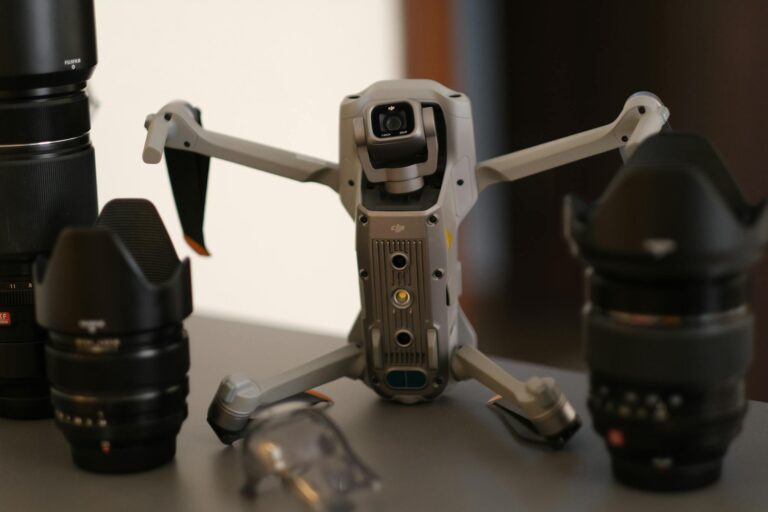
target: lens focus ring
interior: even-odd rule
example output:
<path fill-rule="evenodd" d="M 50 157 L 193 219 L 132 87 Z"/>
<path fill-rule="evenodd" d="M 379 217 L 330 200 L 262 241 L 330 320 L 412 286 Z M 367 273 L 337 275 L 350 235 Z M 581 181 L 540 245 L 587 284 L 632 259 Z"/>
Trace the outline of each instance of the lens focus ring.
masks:
<path fill-rule="evenodd" d="M 50 345 L 46 348 L 48 376 L 53 386 L 72 391 L 87 391 L 93 389 L 96 382 L 100 392 L 116 392 L 168 385 L 184 380 L 189 367 L 189 349 L 187 336 L 185 334 L 178 339 L 170 342 L 160 342 L 155 346 L 142 347 L 138 349 L 120 348 L 113 352 L 91 353 L 59 350 Z"/>
<path fill-rule="evenodd" d="M 13 219 L 0 234 L 0 254 L 21 256 L 49 252 L 58 234 L 67 225 L 88 225 L 92 223 L 97 211 L 94 149 L 89 145 L 82 150 L 74 153 L 43 159 L 28 159 L 20 157 L 11 161 L 0 161 L 0 218 Z"/>
<path fill-rule="evenodd" d="M 684 382 L 693 383 L 724 380 L 745 373 L 751 360 L 753 329 L 753 318 L 748 312 L 718 321 L 670 328 L 660 327 L 642 327 L 626 324 L 613 318 L 593 307 L 584 317 L 587 362 L 592 370 L 627 379 L 635 379 L 640 381 L 665 383 Z M 648 371 L 648 361 L 653 361 L 653 372 Z"/>

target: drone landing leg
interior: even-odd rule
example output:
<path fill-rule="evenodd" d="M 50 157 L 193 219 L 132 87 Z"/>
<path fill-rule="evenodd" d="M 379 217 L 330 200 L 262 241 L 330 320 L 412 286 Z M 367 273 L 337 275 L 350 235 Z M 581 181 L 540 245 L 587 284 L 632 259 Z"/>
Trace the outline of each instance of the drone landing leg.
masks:
<path fill-rule="evenodd" d="M 257 382 L 243 374 L 231 374 L 223 379 L 208 412 L 208 421 L 221 440 L 226 444 L 230 444 L 244 435 L 251 414 L 260 406 L 269 405 L 299 393 L 345 376 L 352 378 L 359 377 L 364 367 L 365 361 L 362 349 L 356 345 L 351 343 L 304 364 L 270 378 Z"/>
<path fill-rule="evenodd" d="M 475 379 L 501 396 L 502 409 L 514 418 L 518 424 L 515 429 L 523 437 L 530 440 L 543 441 L 554 446 L 561 446 L 580 427 L 580 421 L 575 411 L 552 378 L 533 377 L 524 382 L 517 379 L 503 369 L 473 346 L 463 345 L 456 348 L 452 354 L 451 363 L 452 372 L 457 380 Z M 519 426 L 528 432 L 521 432 Z"/>

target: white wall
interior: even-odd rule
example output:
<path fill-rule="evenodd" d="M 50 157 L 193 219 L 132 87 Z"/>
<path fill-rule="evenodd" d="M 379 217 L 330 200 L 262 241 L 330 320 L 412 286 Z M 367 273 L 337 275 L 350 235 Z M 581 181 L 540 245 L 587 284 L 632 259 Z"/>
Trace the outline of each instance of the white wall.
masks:
<path fill-rule="evenodd" d="M 399 3 L 393 0 L 218 0 L 96 0 L 99 62 L 90 86 L 101 106 L 93 119 L 92 139 L 96 150 L 100 205 L 115 197 L 147 197 L 157 206 L 180 254 L 192 258 L 195 312 L 336 334 L 346 334 L 359 310 L 353 224 L 333 191 L 319 184 L 301 184 L 222 161 L 211 161 L 205 228 L 206 242 L 213 256 L 207 259 L 196 255 L 183 242 L 164 163 L 155 167 L 144 164 L 140 157 L 144 139 L 143 118 L 172 99 L 186 99 L 202 109 L 204 125 L 211 129 L 333 161 L 338 159 L 338 106 L 343 96 L 360 90 L 377 80 L 403 76 Z"/>

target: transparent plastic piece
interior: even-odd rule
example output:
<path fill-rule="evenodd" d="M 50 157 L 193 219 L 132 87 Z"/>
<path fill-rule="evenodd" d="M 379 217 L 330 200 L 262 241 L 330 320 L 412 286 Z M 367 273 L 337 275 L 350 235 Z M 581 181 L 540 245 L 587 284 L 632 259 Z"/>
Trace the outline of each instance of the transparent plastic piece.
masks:
<path fill-rule="evenodd" d="M 341 431 L 322 410 L 329 404 L 311 406 L 301 402 L 290 402 L 276 405 L 261 412 L 255 417 L 243 443 L 246 480 L 243 491 L 247 496 L 256 497 L 259 484 L 268 477 L 275 476 L 281 480 L 286 488 L 291 490 L 314 511 L 344 512 L 353 510 L 365 500 L 369 491 L 377 490 L 380 486 L 378 477 L 355 454 Z"/>

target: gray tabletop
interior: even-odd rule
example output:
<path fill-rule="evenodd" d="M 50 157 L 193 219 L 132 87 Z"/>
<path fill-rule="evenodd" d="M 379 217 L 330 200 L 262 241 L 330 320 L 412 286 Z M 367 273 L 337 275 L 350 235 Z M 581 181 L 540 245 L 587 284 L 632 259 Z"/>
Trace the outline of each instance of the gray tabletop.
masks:
<path fill-rule="evenodd" d="M 492 393 L 474 382 L 460 383 L 432 404 L 405 406 L 385 403 L 361 383 L 344 379 L 319 388 L 336 400 L 330 412 L 363 460 L 381 475 L 383 486 L 370 508 L 385 511 L 574 511 L 768 511 L 768 484 L 765 477 L 768 460 L 768 404 L 752 402 L 742 435 L 735 441 L 726 459 L 721 482 L 704 490 L 679 494 L 655 494 L 629 489 L 612 481 L 607 453 L 600 439 L 592 432 L 585 406 L 586 379 L 583 374 L 501 360 L 503 367 L 524 378 L 535 374 L 555 376 L 586 422 L 564 451 L 554 452 L 519 444 L 484 404 Z M 176 461 L 164 467 L 135 475 L 109 476 L 86 473 L 72 466 L 67 443 L 51 421 L 17 422 L 0 419 L 0 511 L 222 511 L 302 510 L 298 503 L 277 488 L 265 491 L 256 503 L 243 498 L 238 491 L 242 481 L 239 450 L 222 446 L 205 423 L 205 411 L 221 377 L 236 368 L 255 376 L 273 374 L 344 343 L 338 339 L 194 316 L 187 322 L 192 341 L 190 414 L 179 435 Z"/>

